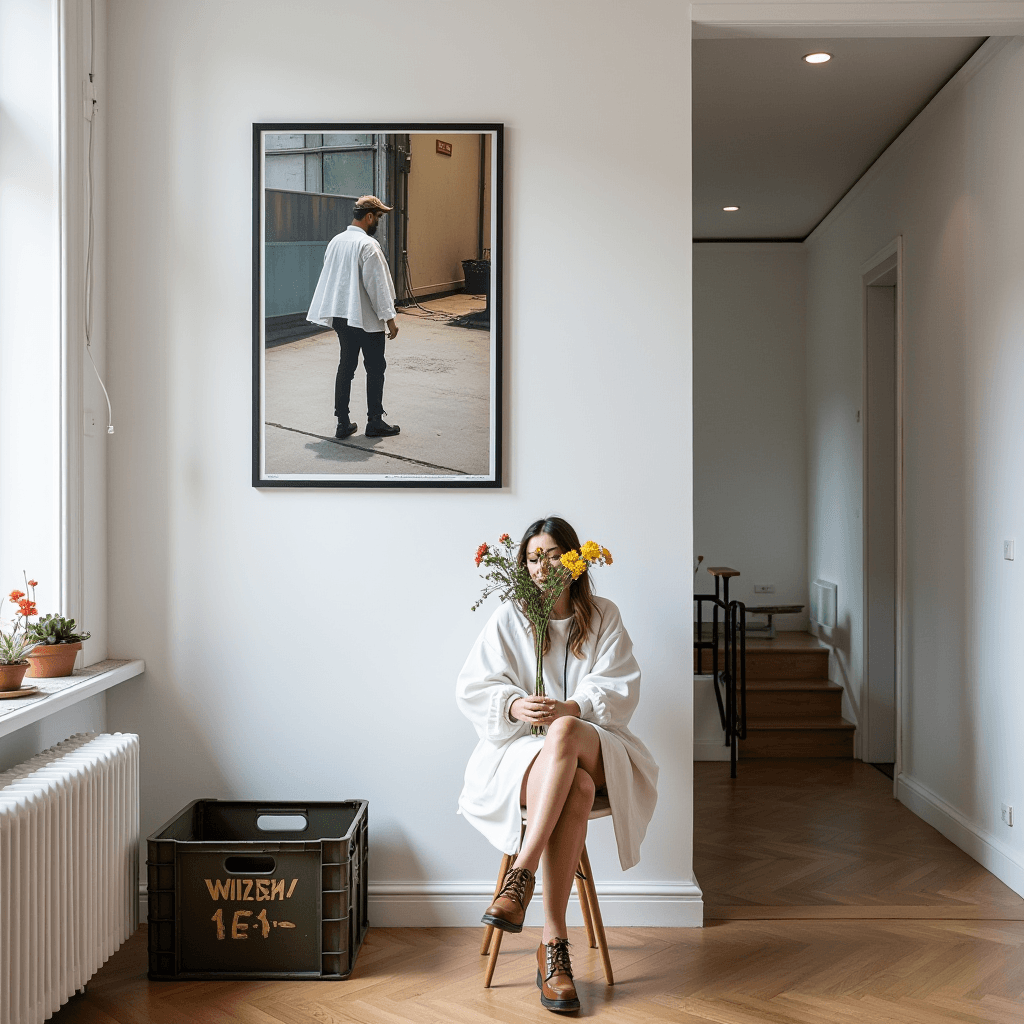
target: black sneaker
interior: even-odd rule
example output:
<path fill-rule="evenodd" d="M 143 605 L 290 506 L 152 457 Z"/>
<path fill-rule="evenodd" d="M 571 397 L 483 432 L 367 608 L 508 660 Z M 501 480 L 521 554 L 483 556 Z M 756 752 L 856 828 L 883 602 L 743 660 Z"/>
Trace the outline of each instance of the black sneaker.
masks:
<path fill-rule="evenodd" d="M 349 422 L 343 423 L 339 421 L 335 435 L 335 439 L 343 439 L 348 437 L 355 433 L 357 429 L 357 424 Z"/>
<path fill-rule="evenodd" d="M 381 418 L 368 422 L 365 431 L 365 436 L 370 437 L 384 437 L 396 435 L 400 433 L 400 427 L 397 425 L 390 425 Z"/>

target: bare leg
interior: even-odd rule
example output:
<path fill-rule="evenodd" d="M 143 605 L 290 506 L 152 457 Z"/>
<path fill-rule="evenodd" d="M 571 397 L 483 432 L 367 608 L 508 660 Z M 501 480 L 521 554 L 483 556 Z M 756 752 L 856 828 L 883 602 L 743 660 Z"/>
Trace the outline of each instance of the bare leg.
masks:
<path fill-rule="evenodd" d="M 550 726 L 542 749 L 524 776 L 521 798 L 528 808 L 528 823 L 523 845 L 514 863 L 535 873 L 544 854 L 545 942 L 566 936 L 565 911 L 575 872 L 586 836 L 587 821 L 596 789 L 605 782 L 599 735 L 595 728 L 575 718 L 561 718 Z"/>
<path fill-rule="evenodd" d="M 543 856 L 543 885 L 544 925 L 543 941 L 547 943 L 557 938 L 567 938 L 566 910 L 574 879 L 586 838 L 589 813 L 593 805 L 595 786 L 592 778 L 584 769 L 578 768 L 561 814 L 550 837 Z"/>

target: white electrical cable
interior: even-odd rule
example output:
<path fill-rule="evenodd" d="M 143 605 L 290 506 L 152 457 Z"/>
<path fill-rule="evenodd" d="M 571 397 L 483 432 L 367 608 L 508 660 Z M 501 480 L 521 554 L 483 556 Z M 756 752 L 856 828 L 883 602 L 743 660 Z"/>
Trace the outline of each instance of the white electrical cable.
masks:
<path fill-rule="evenodd" d="M 112 407 L 108 392 L 92 353 L 91 347 L 94 233 L 93 143 L 96 111 L 96 101 L 91 89 L 89 99 L 92 105 L 90 110 L 87 163 L 87 203 L 88 217 L 87 250 L 85 277 L 85 318 L 84 329 L 87 353 L 98 381 L 104 394 L 108 410 L 107 434 L 113 434 Z M 92 87 L 94 82 L 95 0 L 90 0 L 90 51 L 89 82 Z"/>

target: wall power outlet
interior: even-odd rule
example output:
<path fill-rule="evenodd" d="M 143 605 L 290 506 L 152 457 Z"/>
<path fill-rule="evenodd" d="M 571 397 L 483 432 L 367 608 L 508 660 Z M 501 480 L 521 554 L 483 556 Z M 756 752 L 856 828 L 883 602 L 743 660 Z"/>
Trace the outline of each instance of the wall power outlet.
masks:
<path fill-rule="evenodd" d="M 1007 826 L 1012 827 L 1013 825 L 1013 807 L 1006 804 L 1001 804 L 1001 819 Z"/>
<path fill-rule="evenodd" d="M 754 584 L 754 594 L 775 594 L 775 584 Z"/>

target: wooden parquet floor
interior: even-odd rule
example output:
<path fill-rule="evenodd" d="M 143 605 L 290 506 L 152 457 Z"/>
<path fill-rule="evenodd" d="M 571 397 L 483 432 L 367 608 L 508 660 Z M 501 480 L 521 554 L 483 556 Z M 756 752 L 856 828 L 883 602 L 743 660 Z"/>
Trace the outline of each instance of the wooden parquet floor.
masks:
<path fill-rule="evenodd" d="M 774 760 L 740 760 L 737 780 L 729 779 L 727 766 L 717 762 L 695 762 L 694 872 L 705 896 L 705 919 L 866 918 L 1024 920 L 1024 900 L 966 854 L 892 797 L 892 783 L 871 766 L 857 761 L 824 759 Z"/>
<path fill-rule="evenodd" d="M 607 932 L 617 984 L 605 986 L 598 952 L 587 948 L 583 930 L 572 930 L 573 957 L 584 1016 L 613 1023 L 740 1024 L 1022 1024 L 1024 1017 L 1024 901 L 892 798 L 890 782 L 868 765 L 847 761 L 741 761 L 739 780 L 729 780 L 726 763 L 696 763 L 695 869 L 709 907 L 704 929 L 610 928 Z M 57 1024 L 467 1024 L 541 1022 L 556 1019 L 539 1005 L 533 958 L 540 930 L 505 937 L 492 988 L 484 990 L 479 929 L 370 929 L 351 978 L 343 982 L 149 982 L 146 977 L 146 931 L 143 927 L 52 1020 Z"/>
<path fill-rule="evenodd" d="M 1018 922 L 890 921 L 714 921 L 702 929 L 608 929 L 617 984 L 605 986 L 599 957 L 574 930 L 574 960 L 583 1016 L 615 1024 L 658 1022 L 736 1024 L 1019 1024 L 1024 1018 L 1024 925 Z M 480 956 L 477 929 L 371 929 L 352 976 L 345 982 L 147 982 L 144 927 L 97 973 L 84 996 L 75 997 L 51 1019 L 57 1024 L 404 1024 L 465 1024 L 541 1022 L 557 1019 L 539 1005 L 533 955 L 540 936 L 537 929 L 506 937 L 492 989 L 482 988 L 485 958 Z"/>

